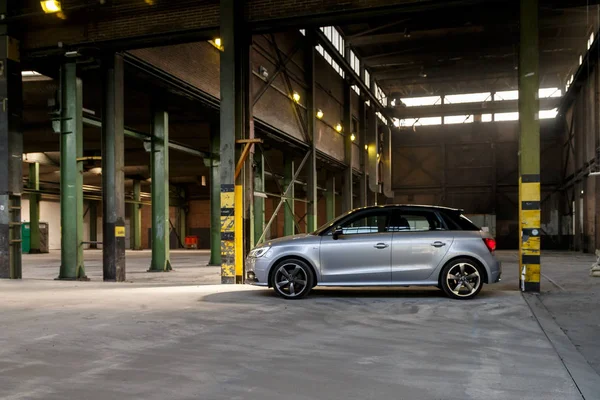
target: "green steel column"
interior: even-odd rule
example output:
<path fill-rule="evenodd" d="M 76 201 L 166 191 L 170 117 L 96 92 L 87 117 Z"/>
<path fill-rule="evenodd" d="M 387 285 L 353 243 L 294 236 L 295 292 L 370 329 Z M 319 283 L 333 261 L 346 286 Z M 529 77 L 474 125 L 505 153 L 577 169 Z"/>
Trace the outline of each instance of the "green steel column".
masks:
<path fill-rule="evenodd" d="M 187 196 L 185 188 L 181 188 L 179 191 L 179 198 L 180 202 L 179 206 L 178 223 L 178 228 L 180 240 L 182 245 L 185 246 L 185 238 L 187 234 L 187 228 L 186 224 L 187 220 Z"/>
<path fill-rule="evenodd" d="M 217 266 L 221 266 L 221 203 L 220 199 L 221 193 L 221 180 L 219 168 L 219 160 L 218 156 L 220 151 L 220 141 L 219 130 L 211 126 L 211 159 L 204 160 L 206 166 L 210 168 L 210 177 L 209 181 L 210 185 L 210 259 L 208 265 Z"/>
<path fill-rule="evenodd" d="M 283 201 L 287 202 L 284 206 L 284 236 L 295 235 L 295 191 L 294 189 L 295 185 L 293 180 L 295 171 L 294 172 L 295 167 L 294 162 L 291 157 L 285 157 L 284 166 L 284 191 L 291 184 L 291 188 L 287 191 L 287 198 Z"/>
<path fill-rule="evenodd" d="M 316 53 L 315 46 L 316 41 L 315 34 L 312 29 L 307 29 L 305 41 L 305 74 L 307 85 L 307 100 L 306 104 L 307 114 L 307 132 L 310 139 L 310 154 L 306 164 L 307 178 L 307 223 L 306 227 L 308 232 L 313 232 L 317 229 L 318 203 L 318 197 L 317 193 L 318 179 L 316 160 L 317 155 L 316 150 L 316 100 L 315 58 Z"/>
<path fill-rule="evenodd" d="M 344 86 L 344 96 L 343 117 L 345 160 L 346 167 L 343 173 L 343 197 L 342 195 L 343 212 L 347 212 L 353 209 L 353 170 L 352 166 L 353 162 L 353 141 L 351 140 L 353 132 L 351 101 L 352 96 L 351 94 L 352 90 L 349 84 L 347 82 Z"/>
<path fill-rule="evenodd" d="M 367 124 L 366 105 L 362 98 L 359 104 L 359 113 L 360 117 L 359 122 L 359 156 L 361 176 L 359 182 L 359 191 L 358 195 L 359 199 L 359 206 L 364 207 L 368 205 L 368 182 L 367 159 L 367 149 L 365 149 L 367 141 Z"/>
<path fill-rule="evenodd" d="M 327 180 L 325 196 L 326 202 L 326 218 L 328 222 L 335 218 L 336 214 L 335 205 L 335 175 L 332 173 L 328 173 Z"/>
<path fill-rule="evenodd" d="M 85 273 L 82 256 L 80 249 L 82 245 L 79 232 L 79 219 L 83 217 L 83 210 L 79 210 L 80 205 L 78 190 L 80 182 L 79 178 L 80 174 L 77 159 L 82 133 L 81 83 L 76 76 L 76 61 L 69 61 L 61 67 L 61 112 L 60 175 L 61 238 L 61 265 L 58 279 L 72 280 L 77 279 L 85 279 Z"/>
<path fill-rule="evenodd" d="M 83 161 L 77 161 L 76 188 L 76 193 L 77 211 L 76 218 L 77 240 L 78 264 L 78 270 L 83 270 L 85 275 L 84 262 L 84 247 L 83 243 L 84 239 L 84 209 L 83 186 Z M 83 158 L 83 144 L 84 140 L 83 135 L 83 91 L 82 82 L 79 78 L 76 80 L 77 100 L 76 108 L 78 117 L 76 123 L 77 128 L 76 145 L 76 153 L 77 159 Z"/>
<path fill-rule="evenodd" d="M 377 118 L 373 104 L 367 109 L 367 122 L 366 143 L 368 147 L 367 150 L 367 159 L 368 185 L 370 192 L 375 193 L 374 200 L 371 205 L 376 204 L 377 200 L 377 195 L 379 192 L 379 161 L 378 157 L 379 151 L 379 138 Z"/>
<path fill-rule="evenodd" d="M 115 54 L 104 59 L 104 99 L 102 117 L 102 181 L 103 211 L 102 215 L 103 225 L 103 280 L 108 281 L 126 281 L 125 241 L 126 235 L 125 226 L 124 156 L 124 68 L 122 55 Z"/>
<path fill-rule="evenodd" d="M 90 232 L 89 236 L 90 244 L 90 249 L 98 249 L 97 243 L 97 222 L 98 216 L 97 212 L 98 208 L 98 203 L 95 201 L 89 201 L 89 228 Z"/>
<path fill-rule="evenodd" d="M 254 195 L 254 232 L 253 245 L 256 245 L 264 230 L 265 226 L 265 197 Z M 264 159 L 264 155 L 260 152 L 254 154 L 254 189 L 255 193 L 265 193 L 265 188 Z"/>
<path fill-rule="evenodd" d="M 29 197 L 29 204 L 30 210 L 29 214 L 30 226 L 30 254 L 40 254 L 40 228 L 39 224 L 40 212 L 40 197 L 39 193 L 32 193 Z M 39 192 L 39 163 L 31 163 L 29 166 L 28 188 Z"/>
<path fill-rule="evenodd" d="M 142 216 L 141 193 L 141 182 L 137 180 L 133 182 L 133 197 L 134 203 L 131 204 L 130 235 L 130 245 L 132 250 L 141 250 L 141 237 L 142 233 L 141 222 Z"/>
<path fill-rule="evenodd" d="M 169 185 L 168 118 L 167 112 L 163 111 L 156 111 L 154 115 L 153 126 L 152 153 L 151 161 L 152 227 L 152 258 L 150 272 L 161 272 L 168 271 L 172 269 L 170 262 L 169 251 L 169 231 L 170 227 L 169 218 Z"/>
<path fill-rule="evenodd" d="M 520 19 L 519 86 L 519 113 L 520 129 L 519 152 L 519 208 L 521 232 L 519 266 L 520 285 L 522 291 L 540 292 L 540 221 L 541 192 L 540 183 L 540 144 L 539 103 L 538 95 L 539 89 L 539 66 L 538 19 L 539 13 L 538 0 L 521 0 Z"/>
<path fill-rule="evenodd" d="M 21 279 L 21 216 L 20 209 L 22 186 L 22 93 L 22 86 L 19 50 L 19 42 L 7 35 L 7 25 L 0 25 L 0 61 L 2 65 L 2 72 L 0 80 L 0 89 L 3 101 L 0 110 L 0 171 L 3 171 L 0 175 L 0 278 Z M 7 2 L 3 0 L 0 4 L 0 15 L 11 15 Z"/>

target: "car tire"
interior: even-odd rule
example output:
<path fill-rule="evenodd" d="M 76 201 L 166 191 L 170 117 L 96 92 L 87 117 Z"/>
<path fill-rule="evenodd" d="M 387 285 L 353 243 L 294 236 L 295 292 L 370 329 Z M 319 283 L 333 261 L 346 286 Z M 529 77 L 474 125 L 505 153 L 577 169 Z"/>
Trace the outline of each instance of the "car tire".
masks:
<path fill-rule="evenodd" d="M 449 297 L 454 299 L 465 300 L 473 299 L 481 290 L 483 286 L 483 279 L 484 275 L 482 267 L 478 263 L 471 259 L 465 258 L 460 258 L 451 261 L 444 266 L 441 272 L 440 285 L 445 294 Z"/>
<path fill-rule="evenodd" d="M 271 284 L 275 292 L 281 297 L 288 300 L 300 299 L 306 297 L 314 286 L 314 275 L 311 267 L 305 262 L 299 259 L 287 259 L 280 262 L 274 267 L 274 271 L 271 278 Z"/>

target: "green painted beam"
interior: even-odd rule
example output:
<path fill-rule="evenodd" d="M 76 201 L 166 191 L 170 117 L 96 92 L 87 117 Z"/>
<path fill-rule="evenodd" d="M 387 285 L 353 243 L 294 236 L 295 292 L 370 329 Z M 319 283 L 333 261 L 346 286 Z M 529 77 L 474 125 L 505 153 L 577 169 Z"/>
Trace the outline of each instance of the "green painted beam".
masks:
<path fill-rule="evenodd" d="M 132 250 L 142 250 L 141 242 L 142 228 L 141 224 L 142 216 L 142 205 L 138 202 L 141 202 L 141 182 L 137 180 L 133 182 L 133 200 L 136 202 L 130 204 L 131 209 L 130 228 L 130 246 Z"/>
<path fill-rule="evenodd" d="M 179 203 L 178 224 L 177 228 L 179 233 L 180 241 L 180 245 L 185 246 L 185 238 L 187 234 L 187 206 L 188 208 L 187 200 L 187 196 L 185 188 L 181 188 L 180 191 Z"/>
<path fill-rule="evenodd" d="M 170 227 L 169 218 L 169 161 L 168 140 L 169 136 L 168 115 L 166 111 L 158 110 L 154 113 L 153 124 L 153 135 L 151 159 L 152 229 L 152 259 L 149 272 L 166 272 L 172 269 L 170 261 L 169 247 L 169 231 Z"/>
<path fill-rule="evenodd" d="M 335 175 L 332 173 L 328 173 L 327 180 L 327 186 L 325 194 L 326 204 L 326 219 L 325 223 L 332 220 L 336 217 L 335 202 Z"/>
<path fill-rule="evenodd" d="M 40 214 L 40 195 L 36 193 L 29 196 L 29 206 L 30 236 L 30 247 L 29 254 L 36 254 L 40 253 L 40 228 L 39 224 Z M 39 163 L 30 163 L 29 167 L 28 188 L 35 190 L 39 190 Z"/>
<path fill-rule="evenodd" d="M 221 212 L 221 204 L 220 197 L 221 187 L 220 182 L 221 180 L 219 168 L 219 159 L 215 158 L 204 159 L 205 165 L 210 168 L 210 176 L 209 180 L 210 186 L 210 256 L 209 265 L 216 266 L 221 266 L 221 224 L 220 220 Z M 220 150 L 220 138 L 219 131 L 211 126 L 211 134 L 210 139 L 211 153 L 218 154 Z"/>
<path fill-rule="evenodd" d="M 347 212 L 353 209 L 353 170 L 352 166 L 353 162 L 353 141 L 351 140 L 353 132 L 352 111 L 351 103 L 352 97 L 352 90 L 349 84 L 347 82 L 344 86 L 343 122 L 344 136 L 344 159 L 346 166 L 343 172 L 343 194 L 342 196 L 343 212 Z"/>
<path fill-rule="evenodd" d="M 78 208 L 80 205 L 77 190 L 79 186 L 78 176 L 79 172 L 77 160 L 78 145 L 83 135 L 81 121 L 82 117 L 81 100 L 81 81 L 76 78 L 76 64 L 73 60 L 64 64 L 61 69 L 61 116 L 60 125 L 61 129 L 60 144 L 60 197 L 61 219 L 61 264 L 58 279 L 72 280 L 79 279 L 85 279 L 85 273 L 82 256 L 79 249 L 82 245 L 79 239 L 78 229 L 79 225 L 78 220 L 82 213 Z"/>
<path fill-rule="evenodd" d="M 295 198 L 294 188 L 295 184 L 293 182 L 294 172 L 294 160 L 290 157 L 285 157 L 284 166 L 284 187 L 286 188 L 290 186 L 285 201 L 286 203 L 284 209 L 284 236 L 295 235 L 295 202 L 289 198 Z"/>
<path fill-rule="evenodd" d="M 306 227 L 307 232 L 314 232 L 317 228 L 318 208 L 317 188 L 318 184 L 316 138 L 316 114 L 317 110 L 316 99 L 316 88 L 315 67 L 316 49 L 315 51 L 316 39 L 315 32 L 311 29 L 307 29 L 306 33 L 304 55 L 305 78 L 308 85 L 306 93 L 307 99 L 306 103 L 307 117 L 307 132 L 310 140 L 309 157 L 306 165 L 307 185 L 306 189 L 308 205 L 307 203 Z"/>

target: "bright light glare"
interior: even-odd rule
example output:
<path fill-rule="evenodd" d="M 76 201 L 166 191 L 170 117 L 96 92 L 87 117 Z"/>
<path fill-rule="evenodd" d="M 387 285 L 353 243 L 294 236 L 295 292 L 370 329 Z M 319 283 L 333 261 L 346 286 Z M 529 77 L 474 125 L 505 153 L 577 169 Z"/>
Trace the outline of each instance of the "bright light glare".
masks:
<path fill-rule="evenodd" d="M 400 99 L 402 103 L 404 103 L 407 107 L 424 106 L 430 105 L 441 104 L 441 96 L 424 96 L 426 97 L 403 98 Z"/>
<path fill-rule="evenodd" d="M 61 11 L 61 4 L 59 1 L 55 0 L 45 0 L 40 2 L 42 8 L 44 12 L 49 14 L 52 13 L 56 13 Z"/>

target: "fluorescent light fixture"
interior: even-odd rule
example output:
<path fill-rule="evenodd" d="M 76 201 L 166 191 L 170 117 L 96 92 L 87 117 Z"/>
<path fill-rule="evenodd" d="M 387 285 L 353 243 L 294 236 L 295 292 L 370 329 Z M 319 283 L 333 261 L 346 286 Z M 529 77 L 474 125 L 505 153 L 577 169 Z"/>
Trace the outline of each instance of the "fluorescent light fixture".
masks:
<path fill-rule="evenodd" d="M 60 1 L 54 0 L 45 0 L 40 2 L 42 8 L 44 12 L 48 14 L 57 13 L 61 11 L 62 10 Z"/>
<path fill-rule="evenodd" d="M 254 195 L 256 197 L 265 198 L 265 199 L 269 197 L 264 193 L 262 192 L 256 192 L 255 190 Z"/>
<path fill-rule="evenodd" d="M 600 171 L 596 171 L 598 172 L 591 172 L 590 171 L 589 176 L 600 176 Z"/>

